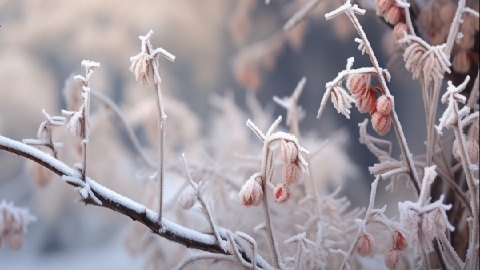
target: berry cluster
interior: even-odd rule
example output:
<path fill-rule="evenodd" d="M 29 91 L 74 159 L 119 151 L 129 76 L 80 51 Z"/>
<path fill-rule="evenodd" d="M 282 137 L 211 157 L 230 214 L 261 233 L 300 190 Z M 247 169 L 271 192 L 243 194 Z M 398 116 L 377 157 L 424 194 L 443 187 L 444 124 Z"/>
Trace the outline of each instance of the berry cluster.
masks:
<path fill-rule="evenodd" d="M 385 253 L 385 263 L 388 269 L 396 269 L 398 265 L 400 257 L 400 252 L 404 250 L 409 246 L 405 238 L 401 232 L 396 229 L 393 233 L 393 247 Z M 358 240 L 356 245 L 356 249 L 359 255 L 364 257 L 369 255 L 373 251 L 374 245 L 374 239 L 372 235 L 367 233 L 362 234 Z"/>
<path fill-rule="evenodd" d="M 359 111 L 363 113 L 368 112 L 371 116 L 371 120 L 374 130 L 381 135 L 385 134 L 389 131 L 391 124 L 391 120 L 389 115 L 392 110 L 393 104 L 392 99 L 385 95 L 380 95 L 377 99 L 376 96 L 380 92 L 377 85 L 371 85 L 371 76 L 367 74 L 353 74 L 348 77 L 346 84 L 347 88 L 352 94 L 353 99 L 356 101 L 356 105 Z"/>
<path fill-rule="evenodd" d="M 394 0 L 375 0 L 376 9 L 378 14 L 376 15 L 384 17 L 385 21 L 394 26 L 394 31 L 393 29 L 394 36 L 397 40 L 402 39 L 405 30 L 409 34 L 409 30 L 406 24 L 405 12 L 403 8 L 396 5 Z"/>

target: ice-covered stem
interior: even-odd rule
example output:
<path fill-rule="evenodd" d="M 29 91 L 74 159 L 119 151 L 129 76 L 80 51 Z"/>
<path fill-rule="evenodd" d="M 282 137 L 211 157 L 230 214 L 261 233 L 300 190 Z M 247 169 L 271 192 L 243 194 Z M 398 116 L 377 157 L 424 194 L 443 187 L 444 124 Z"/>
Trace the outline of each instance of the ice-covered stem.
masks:
<path fill-rule="evenodd" d="M 143 149 L 132 127 L 128 122 L 125 116 L 117 105 L 107 96 L 101 92 L 91 88 L 90 92 L 91 96 L 96 99 L 113 112 L 119 119 L 125 129 L 130 140 L 135 150 L 138 154 L 145 165 L 151 168 L 155 168 L 159 165 L 149 157 L 147 155 Z"/>
<path fill-rule="evenodd" d="M 195 196 L 196 196 L 198 201 L 201 205 L 202 206 L 202 210 L 204 213 L 208 221 L 214 236 L 215 236 L 218 245 L 222 245 L 222 240 L 218 231 L 218 227 L 216 223 L 212 212 L 211 209 L 208 204 L 204 201 L 201 193 L 204 186 L 202 183 L 198 184 L 195 183 L 192 178 L 190 174 L 184 153 L 182 153 L 182 159 L 184 168 L 187 178 L 195 192 Z"/>
<path fill-rule="evenodd" d="M 95 205 L 113 210 L 143 224 L 154 233 L 164 238 L 190 248 L 216 253 L 234 256 L 230 252 L 223 250 L 221 246 L 217 244 L 214 236 L 202 233 L 186 228 L 167 219 L 163 218 L 159 221 L 158 214 L 142 205 L 111 190 L 99 184 L 93 180 L 89 178 L 89 187 L 91 191 L 101 203 L 101 205 L 97 204 L 91 199 L 84 200 L 86 204 L 90 204 Z M 65 176 L 75 178 L 81 178 L 81 173 L 49 155 L 33 147 L 26 145 L 21 142 L 4 137 L 0 135 L 0 150 L 6 151 L 29 159 L 39 164 L 60 176 Z M 255 259 L 256 265 L 261 269 L 274 269 L 257 253 Z M 252 261 L 250 255 L 239 245 L 240 252 L 246 261 Z M 223 241 L 227 241 L 226 229 L 219 227 L 219 234 Z M 70 180 L 67 184 L 78 187 L 78 184 Z"/>
<path fill-rule="evenodd" d="M 311 0 L 308 2 L 297 11 L 284 25 L 283 28 L 285 31 L 289 31 L 306 18 L 309 13 L 322 1 L 319 0 Z"/>
<path fill-rule="evenodd" d="M 141 41 L 141 52 L 137 55 L 130 58 L 132 63 L 130 70 L 136 75 L 136 80 L 142 84 L 146 85 L 150 85 L 150 77 L 153 73 L 153 80 L 156 98 L 157 114 L 159 122 L 158 127 L 158 165 L 157 178 L 159 190 L 158 191 L 158 214 L 159 222 L 162 218 L 163 204 L 163 188 L 164 168 L 165 129 L 167 116 L 164 111 L 162 96 L 160 85 L 161 79 L 158 72 L 159 58 L 161 55 L 173 62 L 176 57 L 160 47 L 154 50 L 150 42 L 150 38 L 153 33 L 151 29 L 147 35 L 138 37 Z"/>
<path fill-rule="evenodd" d="M 365 10 L 359 8 L 356 4 L 352 6 L 349 0 L 347 0 L 345 4 L 333 11 L 326 14 L 325 16 L 327 20 L 331 19 L 343 13 L 347 15 L 352 22 L 363 42 L 364 48 L 368 55 L 373 66 L 376 71 L 381 87 L 380 91 L 387 96 L 391 96 L 389 89 L 388 89 L 383 71 L 380 67 L 365 33 L 361 25 L 356 17 L 355 13 L 362 15 L 365 13 Z M 409 170 L 409 175 L 418 195 L 420 191 L 420 183 L 417 172 L 414 166 L 412 155 L 409 149 L 399 120 L 395 110 L 393 109 L 390 114 L 395 131 L 396 136 L 404 159 Z"/>
<path fill-rule="evenodd" d="M 472 164 L 468 155 L 467 154 L 467 145 L 463 129 L 466 125 L 471 123 L 476 118 L 478 119 L 478 112 L 469 115 L 470 107 L 463 107 L 460 111 L 458 107 L 458 102 L 464 103 L 466 102 L 466 98 L 460 94 L 465 88 L 471 77 L 467 76 L 464 82 L 458 86 L 454 86 L 451 81 L 448 81 L 447 91 L 442 97 L 442 103 L 448 103 L 448 107 L 440 119 L 440 124 L 436 127 L 439 134 L 442 134 L 443 127 L 451 128 L 454 130 L 455 138 L 459 144 L 458 151 L 465 174 L 470 197 L 470 206 L 473 219 L 472 222 L 472 234 L 469 239 L 469 247 L 467 251 L 466 269 L 474 269 L 478 261 L 479 235 L 479 212 L 478 189 L 479 182 L 474 175 L 474 170 L 478 170 L 478 165 Z"/>
<path fill-rule="evenodd" d="M 99 67 L 101 65 L 99 63 L 87 60 L 82 60 L 81 65 L 85 67 L 86 73 L 85 77 L 78 75 L 73 77 L 74 79 L 82 81 L 83 85 L 82 90 L 83 103 L 80 109 L 79 114 L 78 123 L 71 122 L 76 120 L 75 114 L 71 117 L 69 124 L 73 127 L 76 125 L 80 125 L 76 127 L 78 131 L 77 134 L 81 137 L 82 157 L 81 172 L 82 176 L 81 178 L 83 182 L 86 182 L 87 158 L 87 146 L 89 135 L 89 121 L 90 99 L 90 79 L 94 72 L 94 69 Z"/>
<path fill-rule="evenodd" d="M 281 106 L 287 110 L 287 114 L 286 123 L 289 128 L 291 133 L 293 134 L 298 138 L 300 138 L 299 123 L 300 119 L 304 117 L 304 112 L 301 107 L 298 106 L 298 100 L 305 86 L 306 82 L 306 78 L 304 76 L 298 83 L 295 89 L 290 97 L 285 97 L 282 99 L 276 96 L 273 97 L 274 102 Z"/>

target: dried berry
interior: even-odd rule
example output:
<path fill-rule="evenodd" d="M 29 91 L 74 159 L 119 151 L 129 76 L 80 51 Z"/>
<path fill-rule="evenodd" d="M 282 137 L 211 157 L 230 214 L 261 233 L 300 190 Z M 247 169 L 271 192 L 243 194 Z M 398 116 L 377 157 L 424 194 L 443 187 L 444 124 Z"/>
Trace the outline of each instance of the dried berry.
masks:
<path fill-rule="evenodd" d="M 388 269 L 393 270 L 391 269 L 396 269 L 398 265 L 400 257 L 400 252 L 396 249 L 389 249 L 385 254 L 385 263 Z"/>
<path fill-rule="evenodd" d="M 346 84 L 348 90 L 353 94 L 358 96 L 362 96 L 366 93 L 368 86 L 369 88 L 370 75 L 362 74 L 353 74 L 348 77 Z"/>
<path fill-rule="evenodd" d="M 282 182 L 287 186 L 299 182 L 302 173 L 300 168 L 296 165 L 293 163 L 287 163 L 289 164 L 284 164 L 282 168 Z"/>
<path fill-rule="evenodd" d="M 387 115 L 390 114 L 391 110 L 392 110 L 393 104 L 391 99 L 385 95 L 383 95 L 379 97 L 376 102 L 376 111 L 381 114 L 383 115 Z"/>
<path fill-rule="evenodd" d="M 263 197 L 263 192 L 261 184 L 261 178 L 258 176 L 253 175 L 250 179 L 249 178 L 246 182 L 242 187 L 239 193 L 239 198 L 240 196 L 241 201 L 245 206 L 258 205 L 259 205 Z"/>
<path fill-rule="evenodd" d="M 290 196 L 290 190 L 283 184 L 278 184 L 274 190 L 274 194 L 275 202 L 279 203 L 283 203 L 289 200 Z"/>
<path fill-rule="evenodd" d="M 367 256 L 372 252 L 374 245 L 374 239 L 372 235 L 370 234 L 364 234 L 358 239 L 357 246 L 357 252 L 362 256 Z"/>
<path fill-rule="evenodd" d="M 407 248 L 408 244 L 404 236 L 403 235 L 400 231 L 396 230 L 395 232 L 394 230 L 394 248 L 398 250 L 404 250 Z"/>
<path fill-rule="evenodd" d="M 376 112 L 371 116 L 372 126 L 376 132 L 380 135 L 384 135 L 389 131 L 391 123 L 390 116 L 386 115 L 383 115 L 377 112 Z"/>
<path fill-rule="evenodd" d="M 282 158 L 285 163 L 292 163 L 297 159 L 298 155 L 298 149 L 296 145 L 293 142 L 289 141 L 283 140 L 281 142 L 281 152 Z"/>

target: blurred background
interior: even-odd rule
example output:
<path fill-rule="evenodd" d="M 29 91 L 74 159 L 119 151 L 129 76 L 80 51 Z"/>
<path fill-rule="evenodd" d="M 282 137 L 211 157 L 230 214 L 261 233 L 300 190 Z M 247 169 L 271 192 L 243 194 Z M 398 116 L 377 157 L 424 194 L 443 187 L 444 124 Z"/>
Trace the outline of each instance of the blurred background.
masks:
<path fill-rule="evenodd" d="M 171 155 L 177 158 L 180 152 L 189 150 L 190 145 L 199 145 L 197 138 L 211 135 L 213 114 L 218 113 L 211 102 L 213 95 L 232 95 L 236 104 L 246 110 L 246 95 L 254 95 L 263 109 L 272 111 L 274 116 L 285 115 L 285 111 L 273 103 L 272 95 L 289 96 L 304 75 L 308 81 L 299 102 L 306 112 L 306 117 L 299 126 L 303 134 L 312 134 L 323 139 L 331 138 L 341 130 L 348 135 L 341 148 L 355 165 L 355 174 L 345 180 L 343 192 L 355 206 L 367 206 L 370 183 L 373 179 L 366 169 L 377 161 L 358 141 L 358 124 L 368 116 L 353 108 L 350 121 L 338 114 L 330 103 L 319 121 L 315 117 L 327 83 L 345 68 L 347 58 L 355 56 L 355 67 L 370 66 L 368 58 L 361 55 L 354 40 L 358 35 L 347 18 L 341 16 L 330 21 L 325 21 L 324 14 L 341 5 L 341 1 L 323 0 L 303 22 L 289 33 L 283 32 L 283 25 L 306 1 L 272 0 L 268 6 L 262 1 L 185 0 L 169 1 L 107 1 L 11 0 L 0 2 L 0 134 L 14 139 L 35 138 L 38 127 L 43 120 L 42 109 L 51 115 L 57 115 L 69 105 L 62 90 L 71 74 L 85 75 L 80 63 L 84 59 L 101 62 L 92 79 L 92 88 L 104 93 L 119 105 L 133 124 L 139 126 L 157 118 L 150 104 L 154 97 L 152 89 L 139 86 L 129 70 L 129 58 L 140 52 L 140 36 L 153 29 L 152 43 L 154 47 L 162 47 L 177 57 L 173 63 L 161 58 L 162 89 L 168 105 L 180 108 L 195 122 L 183 121 L 181 114 L 168 119 L 172 134 L 181 130 L 180 139 L 167 139 L 176 144 Z M 143 264 L 142 256 L 132 257 L 123 244 L 126 232 L 132 221 L 110 211 L 75 203 L 78 194 L 57 178 L 50 183 L 43 183 L 42 179 L 50 178 L 48 173 L 9 153 L 0 152 L 0 199 L 14 202 L 16 206 L 28 208 L 38 219 L 30 227 L 21 251 L 12 252 L 5 245 L 0 252 L 0 269 L 86 269 L 140 269 Z M 393 41 L 390 28 L 368 8 L 374 3 L 363 2 L 369 11 L 360 20 L 382 67 L 388 67 L 392 75 L 390 89 L 395 98 L 397 112 L 413 154 L 424 153 L 423 139 L 426 134 L 420 87 L 404 69 L 402 60 L 392 62 Z M 108 187 L 137 201 L 143 200 L 145 184 L 134 179 L 141 166 L 119 126 L 108 113 L 99 114 L 92 121 L 90 176 Z M 66 144 L 59 158 L 70 165 L 80 160 L 66 150 L 76 142 L 61 127 L 56 138 Z M 139 127 L 136 131 L 145 147 L 149 146 L 152 130 Z M 379 195 L 380 203 L 390 203 L 396 210 L 396 199 L 401 193 Z M 393 156 L 398 158 L 399 152 L 394 135 L 392 131 L 384 137 L 393 142 Z M 92 110 L 100 113 L 101 108 L 94 104 Z"/>

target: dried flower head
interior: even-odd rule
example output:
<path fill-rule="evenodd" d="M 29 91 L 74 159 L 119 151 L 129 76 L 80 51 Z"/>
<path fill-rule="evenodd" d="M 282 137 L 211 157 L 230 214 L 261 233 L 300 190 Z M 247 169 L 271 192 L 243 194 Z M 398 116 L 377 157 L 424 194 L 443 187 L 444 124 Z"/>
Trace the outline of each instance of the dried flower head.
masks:
<path fill-rule="evenodd" d="M 391 110 L 392 110 L 393 104 L 391 99 L 385 95 L 383 95 L 379 97 L 376 102 L 376 111 L 381 114 L 383 115 L 387 115 L 390 114 Z"/>
<path fill-rule="evenodd" d="M 296 165 L 293 163 L 288 163 L 283 165 L 282 170 L 282 182 L 287 186 L 299 182 L 302 173 L 300 168 Z"/>
<path fill-rule="evenodd" d="M 378 112 L 374 112 L 371 118 L 372 126 L 376 132 L 380 135 L 384 135 L 389 131 L 391 124 L 390 116 L 388 115 L 383 115 Z"/>
<path fill-rule="evenodd" d="M 347 88 L 352 94 L 358 96 L 364 96 L 370 83 L 370 75 L 366 74 L 351 74 L 347 79 L 346 84 Z"/>
<path fill-rule="evenodd" d="M 287 187 L 283 184 L 279 184 L 275 187 L 274 192 L 274 194 L 275 202 L 279 203 L 283 203 L 289 200 L 290 196 L 290 191 L 288 187 Z"/>
<path fill-rule="evenodd" d="M 179 202 L 182 209 L 187 210 L 191 208 L 192 208 L 196 201 L 196 195 L 193 193 L 185 193 L 187 194 L 183 194 L 179 199 Z"/>
<path fill-rule="evenodd" d="M 388 269 L 396 269 L 398 265 L 400 258 L 400 252 L 396 249 L 389 249 L 385 254 L 385 265 L 386 265 Z"/>
<path fill-rule="evenodd" d="M 401 232 L 397 230 L 395 230 L 394 233 L 394 248 L 398 250 L 405 250 L 408 246 L 408 244 L 405 238 Z"/>
<path fill-rule="evenodd" d="M 290 141 L 282 140 L 281 143 L 281 152 L 282 158 L 285 163 L 293 163 L 298 157 L 298 149 L 294 142 Z"/>
<path fill-rule="evenodd" d="M 372 251 L 374 246 L 374 239 L 372 235 L 367 233 L 365 233 L 358 239 L 357 246 L 356 245 L 358 254 L 364 257 L 369 255 Z"/>
<path fill-rule="evenodd" d="M 242 187 L 239 193 L 239 197 L 240 197 L 242 203 L 246 206 L 259 205 L 263 197 L 263 192 L 261 184 L 261 177 L 257 175 L 259 174 L 255 174 L 250 177 Z"/>

